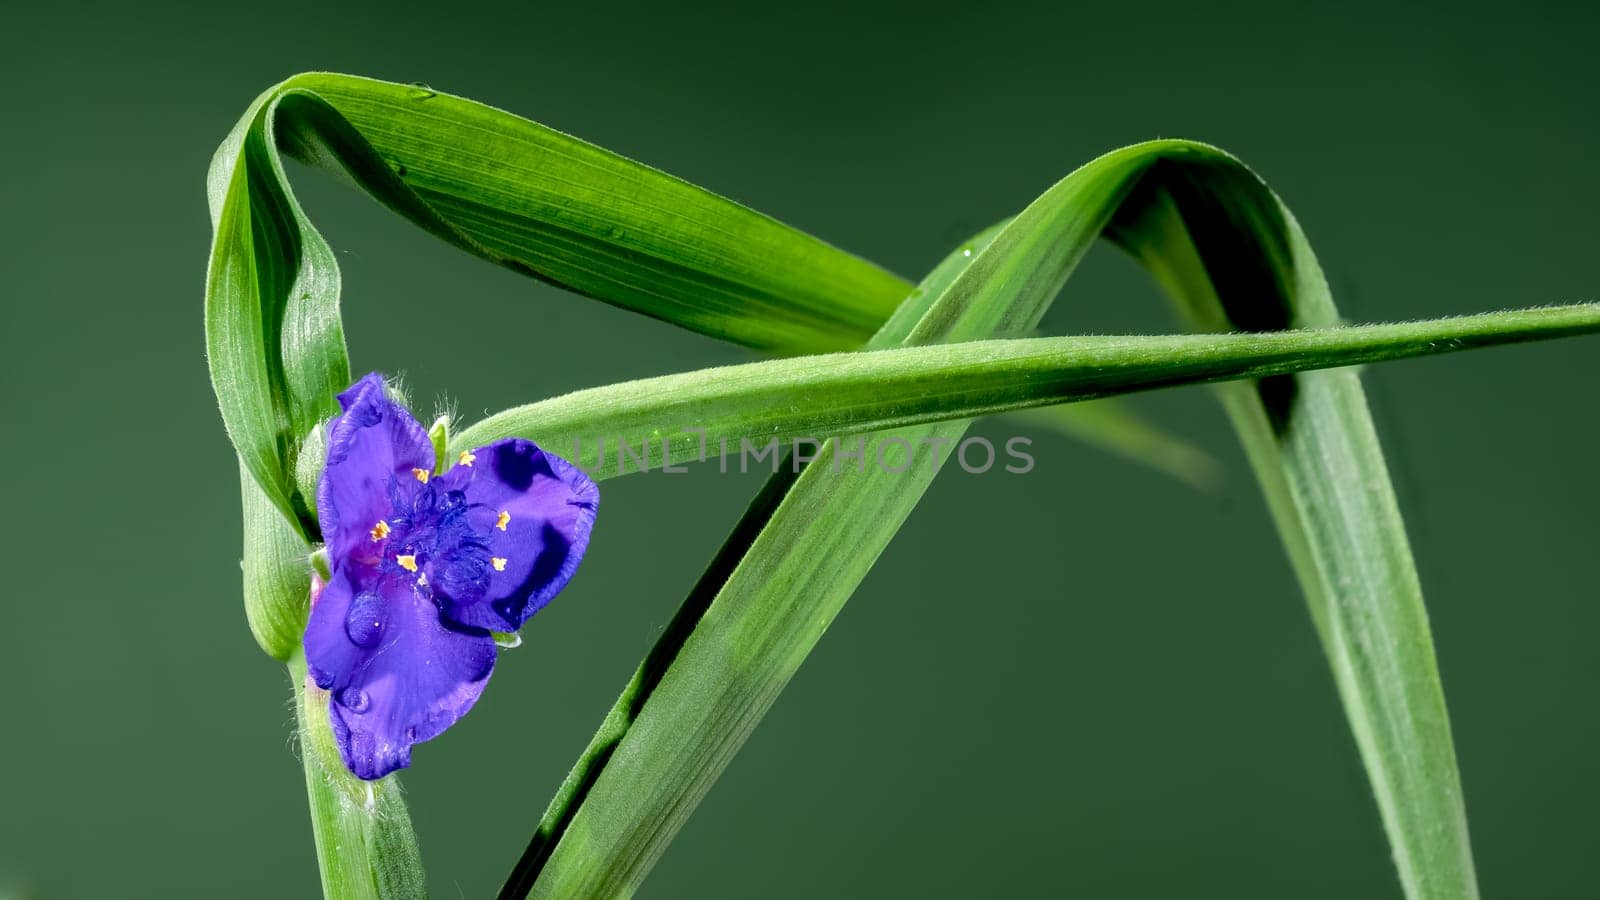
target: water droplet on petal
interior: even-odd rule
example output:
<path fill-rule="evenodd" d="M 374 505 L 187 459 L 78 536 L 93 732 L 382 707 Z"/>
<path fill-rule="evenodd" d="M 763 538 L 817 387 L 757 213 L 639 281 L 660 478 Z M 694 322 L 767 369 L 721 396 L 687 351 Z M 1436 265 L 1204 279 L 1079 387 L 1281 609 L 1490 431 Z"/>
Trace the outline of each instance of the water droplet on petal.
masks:
<path fill-rule="evenodd" d="M 370 697 L 366 692 L 358 688 L 350 687 L 338 692 L 335 697 L 336 701 L 343 706 L 358 714 L 366 712 L 370 707 Z"/>
<path fill-rule="evenodd" d="M 371 648 L 381 641 L 387 616 L 387 605 L 381 596 L 371 591 L 359 595 L 352 601 L 345 625 L 347 635 L 352 642 L 361 648 Z"/>
<path fill-rule="evenodd" d="M 522 639 L 519 633 L 490 632 L 497 646 L 503 649 L 514 649 L 518 647 L 522 644 Z"/>

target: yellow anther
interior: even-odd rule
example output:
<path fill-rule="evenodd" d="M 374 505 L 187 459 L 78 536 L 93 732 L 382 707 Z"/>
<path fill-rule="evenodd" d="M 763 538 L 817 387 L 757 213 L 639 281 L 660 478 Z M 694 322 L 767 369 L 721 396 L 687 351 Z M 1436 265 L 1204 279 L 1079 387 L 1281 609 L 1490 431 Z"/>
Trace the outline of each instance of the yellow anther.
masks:
<path fill-rule="evenodd" d="M 416 583 L 420 586 L 426 586 L 428 583 L 427 578 L 425 572 L 420 573 Z"/>
<path fill-rule="evenodd" d="M 389 535 L 390 531 L 390 527 L 386 521 L 380 520 L 371 528 L 370 533 L 371 539 L 375 542 L 381 541 Z"/>
<path fill-rule="evenodd" d="M 417 480 L 425 485 L 429 481 L 430 473 L 428 470 L 421 468 L 413 468 L 412 473 Z"/>
<path fill-rule="evenodd" d="M 398 555 L 395 560 L 401 567 L 411 572 L 416 572 L 418 568 L 415 555 Z"/>
<path fill-rule="evenodd" d="M 459 454 L 458 461 L 459 465 L 471 466 L 477 457 L 470 451 L 463 451 Z"/>
<path fill-rule="evenodd" d="M 495 571 L 504 571 L 506 565 L 508 561 L 506 558 L 494 557 L 490 559 Z"/>
<path fill-rule="evenodd" d="M 495 525 L 495 527 L 502 531 L 506 531 L 509 522 L 511 518 L 508 511 L 501 511 L 498 515 Z"/>

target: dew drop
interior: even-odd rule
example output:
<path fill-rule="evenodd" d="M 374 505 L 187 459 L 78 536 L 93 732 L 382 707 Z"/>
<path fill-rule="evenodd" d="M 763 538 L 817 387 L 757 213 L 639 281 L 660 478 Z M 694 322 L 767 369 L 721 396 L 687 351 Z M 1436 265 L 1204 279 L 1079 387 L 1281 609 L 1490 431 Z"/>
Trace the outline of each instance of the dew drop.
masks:
<path fill-rule="evenodd" d="M 508 599 L 492 604 L 492 608 L 505 619 L 509 621 L 515 621 L 516 613 L 519 611 L 513 600 Z"/>
<path fill-rule="evenodd" d="M 514 649 L 518 647 L 522 644 L 522 639 L 519 633 L 513 632 L 509 633 L 499 632 L 491 632 L 493 638 L 496 645 L 502 649 Z"/>
<path fill-rule="evenodd" d="M 420 82 L 412 82 L 408 94 L 409 99 L 421 101 L 431 99 L 438 94 L 427 84 Z"/>
<path fill-rule="evenodd" d="M 358 688 L 350 687 L 338 692 L 335 699 L 341 705 L 358 714 L 366 712 L 370 707 L 370 697 L 366 692 Z"/>
<path fill-rule="evenodd" d="M 359 595 L 352 601 L 345 625 L 348 638 L 359 647 L 368 648 L 375 646 L 382 639 L 387 612 L 387 607 L 381 596 L 371 591 Z"/>

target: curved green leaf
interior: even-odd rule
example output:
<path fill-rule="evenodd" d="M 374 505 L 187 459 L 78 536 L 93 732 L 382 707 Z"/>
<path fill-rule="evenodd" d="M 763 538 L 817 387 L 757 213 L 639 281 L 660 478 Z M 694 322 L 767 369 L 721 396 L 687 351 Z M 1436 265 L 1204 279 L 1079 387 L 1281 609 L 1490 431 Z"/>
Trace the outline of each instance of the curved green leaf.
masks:
<path fill-rule="evenodd" d="M 1360 381 L 1354 371 L 1334 371 L 1224 386 L 1220 395 L 1259 480 L 1307 600 L 1376 798 L 1403 888 L 1410 898 L 1472 898 L 1478 894 L 1457 762 L 1420 585 L 1398 505 Z M 1110 236 L 1146 264 L 1194 327 L 1213 331 L 1329 327 L 1340 322 L 1325 279 L 1298 224 L 1274 194 L 1251 171 L 1216 161 L 1181 167 L 1159 162 L 1110 229 Z"/>
<path fill-rule="evenodd" d="M 894 479 L 877 470 L 831 472 L 831 445 L 798 476 L 780 472 L 756 500 L 604 723 L 547 813 L 501 896 L 631 893 L 794 672 L 925 490 L 933 467 L 917 465 Z M 1406 892 L 1411 897 L 1465 898 L 1477 895 L 1458 776 L 1425 615 L 1388 478 L 1353 371 L 1272 376 L 1224 394 L 1293 558 L 1357 737 Z M 878 347 L 1022 334 L 1031 328 L 1092 240 L 1105 229 L 1156 273 L 1202 329 L 1255 331 L 1338 324 L 1325 284 L 1294 221 L 1260 180 L 1228 155 L 1202 145 L 1167 140 L 1131 147 L 1099 158 L 1061 181 L 997 234 L 944 289 L 913 294 L 880 332 Z M 958 421 L 879 436 L 951 444 L 965 427 Z M 968 261 L 959 252 L 929 282 Z"/>
<path fill-rule="evenodd" d="M 423 229 L 477 256 L 590 296 L 747 346 L 797 352 L 850 348 L 864 342 L 911 288 L 909 284 L 865 261 L 717 195 L 554 130 L 481 104 L 420 88 L 343 75 L 311 73 L 289 79 L 259 97 L 216 152 L 208 181 L 214 236 L 206 295 L 207 342 L 213 381 L 226 425 L 243 462 L 270 499 L 311 536 L 309 503 L 295 491 L 293 477 L 299 443 L 313 426 L 337 411 L 333 396 L 351 380 L 338 311 L 339 270 L 328 246 L 301 210 L 288 183 L 279 151 L 346 178 Z"/>

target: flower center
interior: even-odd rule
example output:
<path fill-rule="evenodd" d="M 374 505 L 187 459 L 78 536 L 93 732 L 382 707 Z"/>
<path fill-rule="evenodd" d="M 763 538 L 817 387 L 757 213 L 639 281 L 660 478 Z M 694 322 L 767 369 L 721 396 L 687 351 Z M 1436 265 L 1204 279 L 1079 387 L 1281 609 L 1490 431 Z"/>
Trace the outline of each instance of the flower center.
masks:
<path fill-rule="evenodd" d="M 489 551 L 487 527 L 479 534 L 468 514 L 471 507 L 461 490 L 444 490 L 420 480 L 398 486 L 391 494 L 391 514 L 373 526 L 370 533 L 378 549 L 377 567 L 383 578 L 407 581 L 429 595 L 436 593 L 457 603 L 473 603 L 487 592 L 495 560 Z"/>

